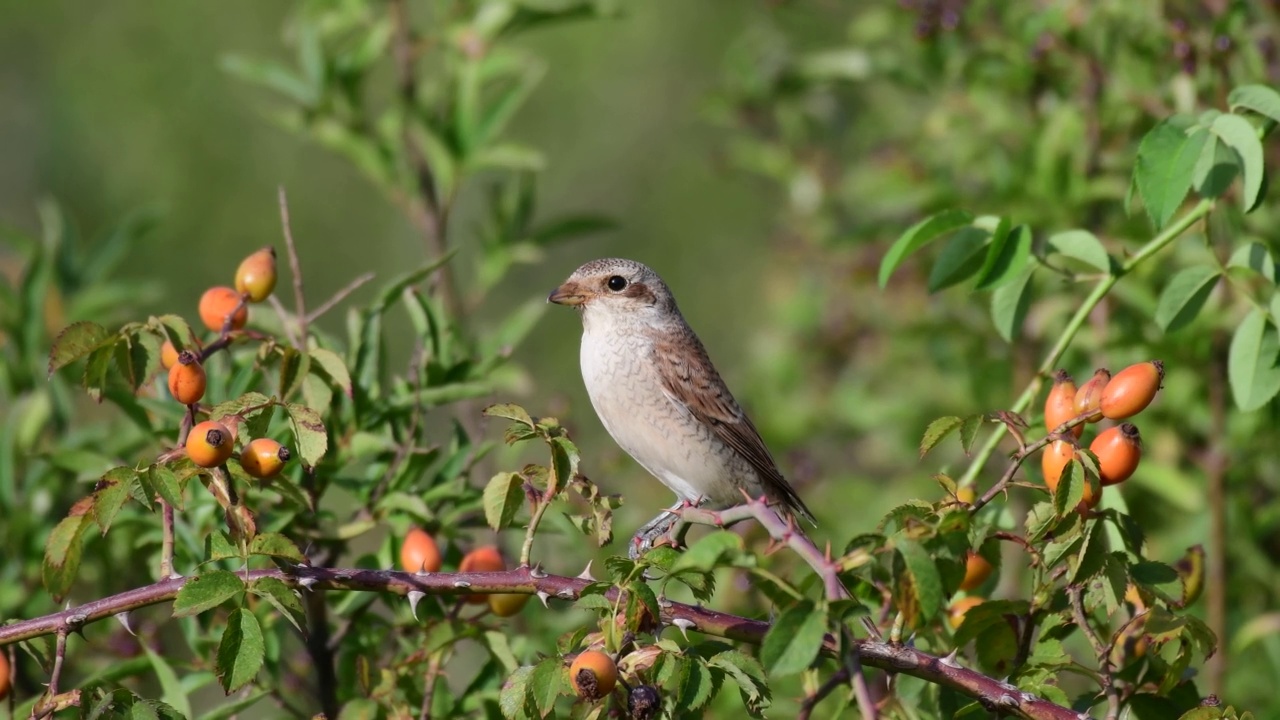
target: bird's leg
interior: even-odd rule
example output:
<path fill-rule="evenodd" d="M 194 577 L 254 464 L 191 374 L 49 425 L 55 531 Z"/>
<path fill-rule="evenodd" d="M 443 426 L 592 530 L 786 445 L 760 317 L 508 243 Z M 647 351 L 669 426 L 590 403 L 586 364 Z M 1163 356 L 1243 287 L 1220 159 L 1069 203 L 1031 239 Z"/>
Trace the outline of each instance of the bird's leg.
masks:
<path fill-rule="evenodd" d="M 687 507 L 696 506 L 696 503 L 681 499 L 640 528 L 633 537 L 629 551 L 630 559 L 635 560 L 651 549 L 655 540 L 670 531 L 679 517 L 679 511 Z"/>

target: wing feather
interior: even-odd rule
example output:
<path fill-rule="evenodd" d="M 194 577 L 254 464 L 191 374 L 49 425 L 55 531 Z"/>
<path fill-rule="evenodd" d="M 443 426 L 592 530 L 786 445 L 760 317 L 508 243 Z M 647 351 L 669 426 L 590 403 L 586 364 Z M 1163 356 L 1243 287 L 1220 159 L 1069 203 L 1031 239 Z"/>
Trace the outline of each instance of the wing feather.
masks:
<path fill-rule="evenodd" d="M 702 343 L 690 332 L 680 333 L 675 341 L 668 337 L 655 337 L 653 358 L 667 396 L 709 428 L 715 436 L 742 456 L 760 476 L 772 496 L 783 501 L 787 507 L 813 523 L 813 515 L 781 473 L 755 426 L 742 410 L 712 364 Z"/>

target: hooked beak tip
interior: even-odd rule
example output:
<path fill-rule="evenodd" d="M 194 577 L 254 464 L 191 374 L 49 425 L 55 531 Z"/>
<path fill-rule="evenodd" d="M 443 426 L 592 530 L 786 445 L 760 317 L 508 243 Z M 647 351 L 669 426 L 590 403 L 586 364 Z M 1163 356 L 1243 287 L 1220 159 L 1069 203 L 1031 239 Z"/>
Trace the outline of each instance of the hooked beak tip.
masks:
<path fill-rule="evenodd" d="M 585 299 L 580 293 L 576 292 L 577 288 L 566 284 L 558 287 L 549 293 L 547 300 L 548 302 L 562 305 L 574 306 L 581 305 Z"/>

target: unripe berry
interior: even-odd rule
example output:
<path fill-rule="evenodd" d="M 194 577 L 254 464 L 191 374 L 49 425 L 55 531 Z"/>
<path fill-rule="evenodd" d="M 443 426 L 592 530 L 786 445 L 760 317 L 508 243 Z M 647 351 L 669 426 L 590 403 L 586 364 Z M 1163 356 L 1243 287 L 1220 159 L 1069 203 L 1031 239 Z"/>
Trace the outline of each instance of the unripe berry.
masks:
<path fill-rule="evenodd" d="M 273 248 L 266 247 L 247 256 L 238 267 L 235 277 L 235 288 L 250 302 L 256 303 L 264 301 L 273 292 L 278 276 L 277 271 L 276 254 Z"/>
<path fill-rule="evenodd" d="M 1111 378 L 1110 372 L 1105 368 L 1098 368 L 1091 379 L 1079 388 L 1075 397 L 1075 414 L 1080 415 L 1089 411 L 1088 422 L 1096 422 L 1103 417 L 1100 407 L 1103 390 Z"/>
<path fill-rule="evenodd" d="M 499 617 L 510 617 L 520 612 L 527 602 L 530 596 L 526 594 L 495 593 L 487 595 L 487 601 L 493 614 Z"/>
<path fill-rule="evenodd" d="M 240 457 L 241 465 L 250 476 L 261 479 L 267 479 L 277 477 L 291 456 L 290 451 L 275 440 L 268 438 L 256 438 L 246 445 L 242 451 Z"/>
<path fill-rule="evenodd" d="M 1141 456 L 1141 441 L 1138 429 L 1132 423 L 1124 423 L 1101 432 L 1091 443 L 1090 450 L 1098 457 L 1099 475 L 1102 486 L 1114 485 L 1127 480 L 1138 467 Z"/>
<path fill-rule="evenodd" d="M 1107 384 L 1102 394 L 1100 407 L 1104 416 L 1110 419 L 1117 420 L 1129 418 L 1144 410 L 1154 398 L 1160 388 L 1164 375 L 1163 362 L 1156 360 L 1131 365 L 1115 375 Z"/>
<path fill-rule="evenodd" d="M 166 370 L 170 370 L 178 361 L 179 353 L 171 341 L 166 340 L 161 347 L 161 365 Z"/>
<path fill-rule="evenodd" d="M 434 538 L 423 529 L 415 527 L 406 534 L 400 549 L 400 558 L 401 568 L 406 572 L 416 573 L 421 572 L 433 573 L 439 571 L 442 566 L 442 555 L 438 545 Z"/>
<path fill-rule="evenodd" d="M 228 429 L 219 422 L 210 420 L 199 423 L 193 427 L 189 434 L 186 445 L 186 451 L 192 462 L 198 466 L 207 468 L 223 465 L 233 452 L 232 435 Z"/>
<path fill-rule="evenodd" d="M 985 599 L 977 596 L 967 596 L 958 599 L 951 603 L 948 609 L 948 619 L 949 623 L 953 629 L 958 629 L 963 622 L 965 616 L 969 610 L 985 602 Z"/>
<path fill-rule="evenodd" d="M 459 566 L 459 572 L 495 572 L 505 570 L 505 563 L 499 551 L 495 546 L 490 545 L 477 548 L 465 555 Z M 477 593 L 465 596 L 465 601 L 474 604 L 483 604 L 488 602 L 486 595 Z"/>
<path fill-rule="evenodd" d="M 207 384 L 207 376 L 196 355 L 189 351 L 184 351 L 178 355 L 177 362 L 170 368 L 168 378 L 168 388 L 174 399 L 183 404 L 189 405 L 197 403 L 203 398 Z"/>
<path fill-rule="evenodd" d="M 569 675 L 575 691 L 579 697 L 593 701 L 607 697 L 613 690 L 617 681 L 617 667 L 613 660 L 605 653 L 593 649 L 580 653 L 570 666 Z"/>
<path fill-rule="evenodd" d="M 978 553 L 971 550 L 967 554 L 965 575 L 958 588 L 963 591 L 970 591 L 982 585 L 992 574 L 994 568 L 988 560 Z"/>
<path fill-rule="evenodd" d="M 1077 388 L 1071 376 L 1064 370 L 1058 370 L 1055 374 L 1054 383 L 1046 399 L 1044 413 L 1046 430 L 1051 432 L 1060 426 L 1078 415 L 1075 399 L 1077 392 Z M 1072 430 L 1075 437 L 1079 438 L 1084 430 L 1084 424 L 1076 425 Z"/>
<path fill-rule="evenodd" d="M 221 332 L 228 315 L 232 316 L 230 329 L 234 330 L 243 328 L 248 318 L 248 307 L 242 304 L 241 295 L 231 288 L 223 286 L 216 286 L 208 289 L 202 296 L 199 303 L 198 310 L 202 322 L 212 331 Z"/>

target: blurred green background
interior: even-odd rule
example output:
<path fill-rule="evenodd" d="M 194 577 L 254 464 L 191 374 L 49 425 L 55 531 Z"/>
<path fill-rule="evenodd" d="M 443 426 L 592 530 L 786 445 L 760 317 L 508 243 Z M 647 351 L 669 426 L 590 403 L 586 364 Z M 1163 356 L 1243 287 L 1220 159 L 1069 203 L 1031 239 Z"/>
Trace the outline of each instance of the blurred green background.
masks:
<path fill-rule="evenodd" d="M 1071 1 L 1019 4 L 931 0 L 874 3 L 650 0 L 620 4 L 622 12 L 529 30 L 508 42 L 547 61 L 547 73 L 504 135 L 543 152 L 547 166 L 537 179 L 538 215 L 597 212 L 616 220 L 616 229 L 545 248 L 509 274 L 471 310 L 482 328 L 546 292 L 586 259 L 619 254 L 652 264 L 674 290 L 687 317 L 822 521 L 819 537 L 840 544 L 910 497 L 938 497 L 933 472 L 962 470 L 962 454 L 950 446 L 918 462 L 915 445 L 930 418 L 1004 408 L 1016 396 L 1084 291 L 1043 279 L 1017 343 L 1004 342 L 991 326 L 988 294 L 928 293 L 928 268 L 909 265 L 881 292 L 874 271 L 888 243 L 925 213 L 952 206 L 1011 217 L 1042 232 L 1087 227 L 1119 254 L 1151 234 L 1143 216 L 1123 211 L 1137 139 L 1167 113 L 1220 106 L 1232 82 L 1278 83 L 1274 3 Z M 121 1 L 105 7 L 61 0 L 36 3 L 7 0 L 0 10 L 0 218 L 35 234 L 38 202 L 52 196 L 87 234 L 141 208 L 157 210 L 160 224 L 134 249 L 122 272 L 137 283 L 141 311 L 193 313 L 205 287 L 227 282 L 240 256 L 264 244 L 280 244 L 276 186 L 287 189 L 309 295 L 317 303 L 366 270 L 387 278 L 428 258 L 420 238 L 399 210 L 346 160 L 271 122 L 281 100 L 223 70 L 228 54 L 294 63 L 293 14 L 306 3 L 229 0 L 217 3 Z M 1277 473 L 1265 453 L 1276 441 L 1272 410 L 1232 414 L 1224 426 L 1205 426 L 1219 332 L 1239 318 L 1239 306 L 1219 299 L 1182 337 L 1165 337 L 1142 314 L 1175 264 L 1204 250 L 1189 242 L 1167 263 L 1144 269 L 1081 337 L 1063 363 L 1082 380 L 1095 367 L 1161 356 L 1170 365 L 1170 389 L 1144 420 L 1152 458 L 1123 494 L 1152 533 L 1151 556 L 1171 561 L 1210 533 L 1202 455 L 1217 433 L 1238 462 L 1226 513 L 1249 529 L 1233 537 L 1228 640 L 1221 655 L 1241 659 L 1222 692 L 1257 710 L 1276 705 L 1269 688 L 1280 667 L 1280 641 L 1264 625 L 1233 646 L 1236 633 L 1276 606 Z M 497 397 L 566 419 L 584 451 L 586 473 L 631 500 L 618 526 L 622 535 L 667 502 L 666 492 L 618 453 L 589 409 L 577 370 L 578 318 L 553 308 L 514 355 L 519 373 Z M 450 223 L 461 268 L 474 266 L 490 177 L 482 172 L 464 187 Z M 1275 211 L 1266 207 L 1250 216 L 1216 221 L 1225 236 L 1273 244 Z M 371 73 L 371 94 L 388 93 L 393 71 L 385 62 Z M 411 3 L 429 33 L 437 3 Z M 1014 567 L 999 590 L 1017 592 Z M 413 342 L 407 335 L 393 351 L 407 357 Z M 340 332 L 341 314 L 332 314 L 324 327 Z"/>

